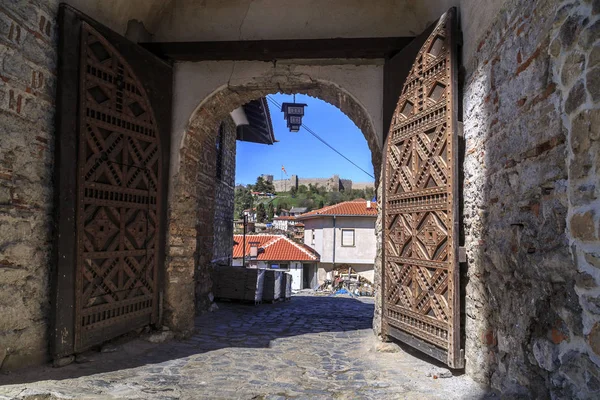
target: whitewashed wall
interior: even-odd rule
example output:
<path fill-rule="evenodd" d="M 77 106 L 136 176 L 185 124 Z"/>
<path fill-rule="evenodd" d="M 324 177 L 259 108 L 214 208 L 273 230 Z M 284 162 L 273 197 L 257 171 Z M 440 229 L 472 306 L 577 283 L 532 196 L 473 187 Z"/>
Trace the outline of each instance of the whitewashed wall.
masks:
<path fill-rule="evenodd" d="M 373 265 L 375 260 L 376 252 L 375 218 L 355 217 L 337 217 L 335 231 L 335 263 L 338 264 L 346 263 L 351 264 L 368 264 Z M 326 218 L 318 218 L 305 220 L 305 238 L 304 243 L 317 251 L 321 257 L 321 263 L 333 263 L 334 235 L 333 220 L 330 216 Z M 355 229 L 355 247 L 345 247 L 341 245 L 342 241 L 342 229 Z M 315 240 L 313 245 L 312 241 L 312 233 L 313 229 L 315 234 Z"/>

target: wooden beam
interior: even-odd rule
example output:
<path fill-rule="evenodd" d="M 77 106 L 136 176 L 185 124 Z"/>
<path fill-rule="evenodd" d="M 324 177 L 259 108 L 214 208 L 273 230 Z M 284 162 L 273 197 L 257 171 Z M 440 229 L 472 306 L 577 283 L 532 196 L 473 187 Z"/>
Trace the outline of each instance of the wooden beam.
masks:
<path fill-rule="evenodd" d="M 239 61 L 271 61 L 285 59 L 325 59 L 332 58 L 365 59 L 388 58 L 396 54 L 412 41 L 414 37 L 382 37 L 378 38 L 347 38 L 325 39 L 275 40 L 225 41 L 193 42 L 157 42 L 139 43 L 144 47 L 160 57 L 180 61 L 234 60 Z"/>

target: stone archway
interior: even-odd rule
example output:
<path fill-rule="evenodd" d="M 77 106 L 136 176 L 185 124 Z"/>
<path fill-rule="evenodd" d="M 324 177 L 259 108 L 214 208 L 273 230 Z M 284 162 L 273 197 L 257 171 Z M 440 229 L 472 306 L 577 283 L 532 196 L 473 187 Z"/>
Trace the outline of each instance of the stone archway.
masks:
<path fill-rule="evenodd" d="M 175 330 L 185 335 L 193 329 L 193 319 L 197 308 L 204 309 L 210 305 L 209 296 L 212 290 L 211 265 L 214 227 L 214 196 L 216 165 L 216 154 L 215 143 L 220 122 L 228 117 L 231 111 L 252 100 L 279 92 L 304 94 L 321 99 L 335 106 L 353 121 L 364 134 L 371 152 L 377 187 L 379 182 L 382 154 L 382 146 L 371 117 L 362 105 L 349 93 L 337 85 L 328 81 L 296 79 L 292 76 L 284 79 L 266 79 L 260 82 L 255 81 L 234 86 L 225 85 L 202 100 L 189 119 L 188 124 L 180 143 L 177 168 L 170 183 L 169 220 L 164 306 L 165 323 Z"/>

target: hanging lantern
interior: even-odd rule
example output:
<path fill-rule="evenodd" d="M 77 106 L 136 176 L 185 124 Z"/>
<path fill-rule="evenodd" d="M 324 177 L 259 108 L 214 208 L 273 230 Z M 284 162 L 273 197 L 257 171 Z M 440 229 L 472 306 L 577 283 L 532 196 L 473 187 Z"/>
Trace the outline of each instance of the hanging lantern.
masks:
<path fill-rule="evenodd" d="M 290 132 L 298 132 L 302 124 L 302 118 L 304 115 L 304 108 L 308 104 L 300 103 L 295 103 L 295 95 L 294 97 L 294 103 L 282 103 L 281 110 L 284 114 L 284 119 L 287 120 L 287 126 Z"/>

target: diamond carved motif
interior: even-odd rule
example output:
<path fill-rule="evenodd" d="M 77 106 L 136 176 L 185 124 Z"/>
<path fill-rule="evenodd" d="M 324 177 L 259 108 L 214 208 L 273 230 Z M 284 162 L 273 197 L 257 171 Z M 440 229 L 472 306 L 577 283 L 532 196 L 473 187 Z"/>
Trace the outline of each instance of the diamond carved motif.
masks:
<path fill-rule="evenodd" d="M 429 99 L 437 103 L 442 97 L 444 95 L 445 87 L 446 86 L 439 82 L 436 82 L 433 86 L 428 95 Z"/>
<path fill-rule="evenodd" d="M 131 111 L 135 117 L 138 117 L 144 113 L 145 113 L 145 111 L 139 102 L 135 101 L 128 106 Z"/>
<path fill-rule="evenodd" d="M 100 87 L 101 86 L 95 86 L 87 90 L 89 93 L 95 101 L 99 104 L 106 102 L 109 98 L 106 94 Z"/>
<path fill-rule="evenodd" d="M 410 101 L 406 101 L 403 106 L 400 112 L 404 118 L 408 118 L 412 113 L 414 108 L 414 106 Z"/>
<path fill-rule="evenodd" d="M 127 225 L 126 229 L 134 243 L 133 243 L 135 248 L 141 248 L 144 244 L 148 236 L 148 222 L 147 217 L 143 211 L 138 211 L 133 221 Z"/>
<path fill-rule="evenodd" d="M 440 53 L 444 50 L 444 46 L 445 42 L 444 38 L 438 35 L 433 39 L 429 48 L 428 53 L 436 57 L 440 55 Z"/>
<path fill-rule="evenodd" d="M 412 239 L 412 233 L 411 235 L 410 225 L 403 216 L 398 216 L 394 223 L 392 228 L 390 229 L 389 238 L 392 244 L 397 255 L 401 255 L 406 252 Z"/>
<path fill-rule="evenodd" d="M 91 238 L 97 252 L 98 251 L 106 249 L 112 238 L 120 231 L 117 223 L 112 220 L 104 207 L 101 207 L 95 214 L 91 222 L 87 223 L 85 227 L 85 230 Z"/>
<path fill-rule="evenodd" d="M 417 238 L 426 250 L 426 254 L 430 260 L 434 259 L 435 255 L 442 244 L 446 242 L 448 233 L 442 222 L 437 217 L 434 213 L 427 213 L 420 226 L 417 234 Z"/>

